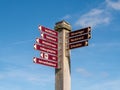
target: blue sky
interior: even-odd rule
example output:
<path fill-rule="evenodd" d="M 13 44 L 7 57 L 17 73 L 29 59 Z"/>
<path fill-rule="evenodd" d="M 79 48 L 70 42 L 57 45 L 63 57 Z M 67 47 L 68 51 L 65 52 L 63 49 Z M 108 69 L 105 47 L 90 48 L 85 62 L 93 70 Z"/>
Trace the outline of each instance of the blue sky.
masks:
<path fill-rule="evenodd" d="M 120 13 L 120 0 L 62 0 L 48 0 L 50 1 L 42 0 L 0 0 L 0 90 L 55 90 L 54 68 L 36 64 L 34 64 L 32 58 L 35 56 L 39 56 L 39 51 L 35 51 L 33 48 L 33 44 L 35 43 L 35 39 L 40 36 L 38 29 L 39 24 L 43 25 L 52 29 L 54 28 L 56 22 L 63 20 L 65 20 L 71 24 L 72 30 L 76 30 L 88 26 L 92 26 L 92 37 L 89 42 L 89 46 L 87 47 L 71 50 L 71 68 L 72 90 L 119 90 L 120 88 L 120 48 L 120 17 L 119 19 Z"/>

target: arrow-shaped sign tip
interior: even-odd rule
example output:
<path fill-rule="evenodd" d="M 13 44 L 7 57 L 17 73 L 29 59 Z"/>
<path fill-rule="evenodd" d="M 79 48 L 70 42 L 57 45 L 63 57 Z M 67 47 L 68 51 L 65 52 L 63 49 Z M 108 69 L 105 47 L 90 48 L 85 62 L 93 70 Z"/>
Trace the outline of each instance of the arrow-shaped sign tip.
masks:
<path fill-rule="evenodd" d="M 88 31 L 90 32 L 91 31 L 91 27 L 88 27 Z"/>
<path fill-rule="evenodd" d="M 88 46 L 88 41 L 87 42 L 86 40 L 85 45 Z"/>
<path fill-rule="evenodd" d="M 41 51 L 40 55 L 42 59 L 43 57 L 43 53 Z"/>
<path fill-rule="evenodd" d="M 34 45 L 34 49 L 38 48 L 37 47 L 35 43 Z"/>
<path fill-rule="evenodd" d="M 89 40 L 91 37 L 91 35 L 89 33 L 88 36 Z"/>
<path fill-rule="evenodd" d="M 43 38 L 43 33 L 41 33 L 41 37 Z"/>
<path fill-rule="evenodd" d="M 38 28 L 40 31 L 42 28 L 42 26 L 39 25 Z"/>
<path fill-rule="evenodd" d="M 35 56 L 33 59 L 34 64 L 35 63 L 37 62 Z"/>
<path fill-rule="evenodd" d="M 39 38 L 36 38 L 36 42 L 39 43 Z"/>

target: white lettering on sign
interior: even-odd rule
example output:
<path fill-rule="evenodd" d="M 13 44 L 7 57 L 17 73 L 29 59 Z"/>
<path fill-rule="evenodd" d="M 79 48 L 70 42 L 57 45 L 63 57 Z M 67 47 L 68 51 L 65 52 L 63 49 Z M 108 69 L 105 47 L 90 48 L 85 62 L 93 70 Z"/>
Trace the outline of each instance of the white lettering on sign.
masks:
<path fill-rule="evenodd" d="M 43 41 L 42 42 L 42 43 L 48 45 L 52 47 L 55 47 L 56 49 L 56 45 Z"/>
<path fill-rule="evenodd" d="M 50 33 L 54 35 L 56 35 L 56 33 L 50 30 L 46 29 L 45 28 L 45 32 Z"/>
<path fill-rule="evenodd" d="M 55 38 L 53 38 L 49 36 L 45 36 L 47 37 L 45 38 L 56 42 L 58 40 Z"/>
<path fill-rule="evenodd" d="M 45 51 L 56 54 L 56 52 L 52 50 L 46 49 L 42 47 L 39 48 L 44 51 Z"/>

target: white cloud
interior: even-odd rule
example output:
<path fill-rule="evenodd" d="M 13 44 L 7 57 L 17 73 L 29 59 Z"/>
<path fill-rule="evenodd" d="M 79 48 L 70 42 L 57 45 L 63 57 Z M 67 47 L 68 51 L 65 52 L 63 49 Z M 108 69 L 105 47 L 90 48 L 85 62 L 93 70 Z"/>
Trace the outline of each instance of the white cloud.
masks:
<path fill-rule="evenodd" d="M 111 11 L 111 8 L 115 10 L 120 10 L 120 0 L 115 1 L 111 0 L 106 0 L 104 3 L 103 1 L 104 5 L 102 8 L 97 7 L 93 9 L 92 9 L 88 12 L 80 16 L 78 20 L 75 22 L 75 26 L 80 26 L 84 27 L 88 26 L 95 27 L 99 25 L 104 25 L 109 24 L 112 19 L 112 16 L 111 18 L 113 11 Z"/>
<path fill-rule="evenodd" d="M 101 74 L 103 78 L 104 77 L 105 78 L 109 76 L 110 75 L 106 72 L 102 72 Z"/>
<path fill-rule="evenodd" d="M 28 90 L 33 90 L 39 87 L 42 90 L 42 88 L 46 88 L 47 86 L 51 87 L 50 86 L 54 85 L 54 74 L 49 74 L 51 73 L 47 71 L 49 70 L 42 69 L 41 70 L 39 66 L 37 67 L 33 65 L 31 66 L 28 65 L 20 67 L 18 65 L 17 67 L 13 65 L 12 67 L 10 66 L 5 67 L 3 71 L 2 69 L 0 72 L 0 81 L 1 81 L 0 83 L 1 87 L 0 85 L 0 90 L 10 90 L 8 89 L 15 90 L 24 90 L 26 88 Z M 26 84 L 27 82 L 27 86 L 23 86 Z M 36 86 L 35 88 L 32 86 Z M 16 82 L 18 83 L 13 83 Z"/>
<path fill-rule="evenodd" d="M 86 87 L 84 90 L 119 90 L 120 88 L 120 79 L 118 79 L 116 80 L 107 81 L 100 83 L 96 83 Z"/>
<path fill-rule="evenodd" d="M 12 45 L 15 45 L 28 43 L 33 41 L 33 39 L 29 40 L 25 40 L 12 43 Z"/>
<path fill-rule="evenodd" d="M 110 9 L 111 8 L 112 8 L 116 10 L 120 10 L 120 0 L 115 1 L 111 0 L 106 0 L 106 2 Z"/>
<path fill-rule="evenodd" d="M 94 48 L 95 47 L 100 47 L 109 48 L 113 47 L 111 48 L 116 47 L 120 47 L 120 42 L 108 42 L 104 43 L 92 43 L 90 46 Z"/>
<path fill-rule="evenodd" d="M 109 15 L 105 10 L 101 9 L 93 9 L 87 13 L 83 15 L 77 20 L 75 24 L 76 26 L 80 26 L 84 27 L 89 26 L 94 27 L 101 24 L 108 24 L 110 22 L 110 18 Z"/>
<path fill-rule="evenodd" d="M 74 26 L 77 27 L 84 27 L 91 26 L 92 28 L 102 25 L 108 25 L 112 20 L 114 18 L 113 15 L 114 10 L 120 10 L 120 0 L 105 0 L 105 1 L 101 3 L 98 7 L 94 8 L 93 7 L 90 11 L 86 11 L 88 12 L 81 15 L 80 16 L 79 18 L 78 15 L 76 15 L 74 14 L 73 16 L 68 14 L 63 17 L 62 19 L 66 19 L 64 20 L 68 19 L 72 19 L 73 17 L 75 18 L 77 16 L 78 18 L 75 22 Z"/>
<path fill-rule="evenodd" d="M 78 68 L 77 67 L 76 72 L 80 73 L 82 76 L 88 77 L 92 75 L 92 74 L 85 69 L 83 68 Z"/>
<path fill-rule="evenodd" d="M 11 67 L 11 68 L 6 69 L 6 71 L 2 72 L 0 72 L 0 80 L 5 80 L 3 79 L 9 80 L 9 78 L 10 78 L 15 81 L 15 80 L 18 81 L 22 80 L 23 82 L 27 82 L 35 84 L 37 84 L 45 86 L 47 82 L 48 85 L 48 83 L 52 83 L 52 82 L 54 78 L 54 76 L 53 75 L 49 75 L 44 72 L 45 73 L 33 73 L 32 70 L 30 69 L 23 68 L 20 69 L 16 68 L 16 69 Z M 32 71 L 28 71 L 30 70 L 31 70 Z"/>
<path fill-rule="evenodd" d="M 4 78 L 4 76 L 0 74 L 0 80 Z"/>
<path fill-rule="evenodd" d="M 72 18 L 70 17 L 72 16 L 68 14 L 66 15 L 62 18 L 64 20 Z"/>

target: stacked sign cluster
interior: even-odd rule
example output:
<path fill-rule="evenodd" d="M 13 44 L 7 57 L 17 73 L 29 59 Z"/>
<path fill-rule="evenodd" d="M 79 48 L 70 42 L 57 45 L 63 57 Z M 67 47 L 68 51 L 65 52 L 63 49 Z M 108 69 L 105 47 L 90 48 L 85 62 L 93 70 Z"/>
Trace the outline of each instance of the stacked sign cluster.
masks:
<path fill-rule="evenodd" d="M 41 26 L 39 25 L 38 29 L 39 29 L 41 33 L 41 37 L 36 39 L 36 43 L 34 44 L 34 48 L 35 50 L 39 50 L 40 52 L 40 57 L 39 58 L 35 57 L 33 59 L 34 63 L 40 64 L 53 67 L 56 68 L 58 67 L 58 56 L 57 58 L 58 54 L 58 32 L 55 31 L 50 29 L 43 26 Z"/>
<path fill-rule="evenodd" d="M 92 38 L 91 37 L 91 27 L 85 27 L 87 28 L 78 29 L 80 30 L 73 31 L 69 33 L 69 49 L 73 49 L 85 46 L 88 46 L 88 39 Z"/>

